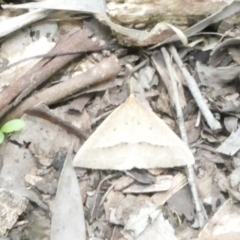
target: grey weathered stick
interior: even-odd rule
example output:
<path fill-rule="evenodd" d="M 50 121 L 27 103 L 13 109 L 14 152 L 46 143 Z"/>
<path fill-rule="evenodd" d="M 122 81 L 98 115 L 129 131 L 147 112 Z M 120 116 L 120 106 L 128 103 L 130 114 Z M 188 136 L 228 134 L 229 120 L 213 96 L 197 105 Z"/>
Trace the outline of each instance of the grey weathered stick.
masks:
<path fill-rule="evenodd" d="M 202 113 L 211 129 L 215 131 L 221 129 L 221 124 L 216 120 L 211 112 L 208 107 L 203 97 L 202 96 L 197 84 L 195 80 L 190 74 L 184 65 L 177 52 L 174 46 L 170 46 L 169 50 L 173 56 L 173 57 L 182 73 L 187 83 L 189 89 L 197 104 Z"/>
<path fill-rule="evenodd" d="M 171 59 L 168 52 L 167 51 L 163 46 L 161 49 L 168 71 L 172 85 L 175 103 L 176 112 L 177 116 L 177 119 L 180 131 L 183 142 L 188 146 L 188 140 L 184 123 L 184 119 L 183 114 L 179 100 L 179 95 L 178 93 L 176 80 L 174 76 L 172 67 L 171 63 Z M 187 171 L 188 176 L 188 180 L 191 190 L 196 210 L 199 223 L 199 226 L 202 227 L 205 223 L 207 216 L 203 207 L 202 209 L 196 188 L 196 187 L 194 179 L 194 174 L 192 165 L 188 165 L 186 169 Z"/>

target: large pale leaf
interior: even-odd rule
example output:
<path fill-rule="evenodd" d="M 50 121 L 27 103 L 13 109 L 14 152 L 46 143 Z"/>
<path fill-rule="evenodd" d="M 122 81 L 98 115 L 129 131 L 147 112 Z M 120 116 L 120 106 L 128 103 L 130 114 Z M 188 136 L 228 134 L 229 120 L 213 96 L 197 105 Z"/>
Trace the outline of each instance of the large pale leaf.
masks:
<path fill-rule="evenodd" d="M 14 8 L 37 8 L 46 9 L 63 10 L 76 11 L 94 13 L 102 13 L 104 9 L 103 5 L 104 1 L 100 0 L 67 0 L 69 1 L 63 0 L 44 0 L 46 1 L 37 2 L 33 2 L 11 6 Z M 5 5 L 5 7 L 12 7 L 9 5 Z"/>
<path fill-rule="evenodd" d="M 61 174 L 59 182 L 56 196 L 54 204 L 54 209 L 52 218 L 51 233 L 51 240 L 86 240 L 85 229 L 85 224 L 83 210 L 82 202 L 77 178 L 76 174 L 72 166 L 72 159 L 71 159 L 73 147 L 70 147 L 65 162 L 64 167 Z"/>
<path fill-rule="evenodd" d="M 44 10 L 40 9 L 38 10 L 34 10 L 18 16 L 12 17 L 5 19 L 0 22 L 0 37 L 3 37 L 19 29 L 21 29 L 29 24 L 33 23 L 42 19 L 46 17 L 50 11 L 48 10 Z"/>

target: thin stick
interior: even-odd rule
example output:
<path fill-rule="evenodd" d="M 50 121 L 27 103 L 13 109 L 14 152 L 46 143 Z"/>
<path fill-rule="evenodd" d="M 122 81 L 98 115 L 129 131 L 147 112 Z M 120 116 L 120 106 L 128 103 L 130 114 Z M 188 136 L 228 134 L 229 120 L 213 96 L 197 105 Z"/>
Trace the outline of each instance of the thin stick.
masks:
<path fill-rule="evenodd" d="M 171 63 L 171 59 L 169 55 L 169 54 L 163 46 L 161 49 L 168 71 L 172 85 L 174 97 L 177 119 L 181 135 L 181 137 L 183 141 L 188 147 L 188 140 L 184 123 L 184 119 L 183 114 L 179 100 L 179 95 L 178 93 L 176 80 L 174 76 L 172 67 Z M 207 218 L 207 216 L 203 207 L 202 209 L 196 188 L 196 187 L 194 179 L 194 174 L 192 165 L 188 165 L 186 168 L 187 173 L 188 177 L 188 181 L 190 186 L 194 202 L 197 216 L 198 220 L 198 224 L 201 228 L 204 225 Z"/>
<path fill-rule="evenodd" d="M 208 107 L 205 101 L 202 96 L 200 91 L 195 80 L 190 74 L 184 65 L 177 52 L 175 47 L 172 44 L 169 49 L 173 57 L 182 73 L 187 83 L 188 87 L 198 106 L 206 120 L 211 129 L 215 131 L 216 130 L 220 130 L 221 128 L 221 124 L 216 120 L 211 112 Z"/>
<path fill-rule="evenodd" d="M 46 120 L 63 128 L 69 133 L 74 135 L 81 139 L 86 140 L 88 136 L 78 128 L 66 121 L 65 121 L 51 112 L 47 106 L 42 103 L 41 103 L 36 106 L 32 108 L 27 109 L 25 112 L 26 113 L 29 115 L 41 118 Z"/>
<path fill-rule="evenodd" d="M 122 174 L 119 172 L 115 173 L 114 173 L 107 176 L 103 179 L 100 182 L 95 192 L 94 197 L 93 204 L 90 214 L 90 222 L 91 222 L 96 218 L 99 211 L 99 208 L 98 207 L 102 205 L 98 204 L 100 203 L 99 197 L 101 197 L 100 195 L 100 191 L 102 186 L 105 181 L 115 178 L 120 177 Z M 104 201 L 106 196 L 104 196 L 104 200 L 102 201 Z M 99 199 L 99 202 L 98 201 Z"/>

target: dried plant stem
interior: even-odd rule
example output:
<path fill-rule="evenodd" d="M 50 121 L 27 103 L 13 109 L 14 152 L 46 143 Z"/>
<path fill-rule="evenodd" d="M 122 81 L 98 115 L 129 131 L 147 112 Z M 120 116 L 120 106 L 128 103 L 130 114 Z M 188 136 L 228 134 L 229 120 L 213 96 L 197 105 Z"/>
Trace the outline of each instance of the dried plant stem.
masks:
<path fill-rule="evenodd" d="M 198 106 L 206 120 L 211 129 L 215 131 L 221 129 L 221 124 L 216 120 L 211 112 L 208 107 L 202 96 L 197 84 L 194 79 L 190 74 L 184 65 L 177 52 L 175 47 L 172 44 L 169 49 L 173 57 L 182 73 L 187 83 L 188 87 Z"/>
<path fill-rule="evenodd" d="M 174 94 L 173 98 L 175 102 L 176 113 L 177 115 L 177 119 L 181 135 L 181 137 L 183 141 L 188 147 L 188 140 L 184 123 L 184 119 L 183 114 L 179 100 L 179 95 L 178 93 L 176 80 L 174 76 L 172 67 L 171 63 L 171 59 L 168 52 L 167 51 L 163 46 L 161 49 L 168 71 L 172 85 L 173 93 Z M 201 205 L 196 188 L 195 182 L 194 179 L 194 174 L 192 165 L 188 165 L 186 169 L 187 170 L 188 180 L 191 190 L 194 202 L 198 220 L 198 224 L 201 228 L 204 225 L 206 220 L 207 220 L 207 216 L 205 212 L 205 209 L 201 207 Z"/>
<path fill-rule="evenodd" d="M 102 186 L 105 181 L 115 178 L 119 177 L 123 174 L 119 172 L 116 173 L 114 173 L 107 176 L 103 179 L 100 182 L 95 192 L 94 197 L 93 205 L 90 214 L 90 222 L 91 222 L 96 218 L 99 211 L 99 207 L 101 207 L 102 203 L 103 202 L 99 199 L 101 198 L 100 191 Z M 104 195 L 103 197 L 105 200 L 106 195 Z"/>

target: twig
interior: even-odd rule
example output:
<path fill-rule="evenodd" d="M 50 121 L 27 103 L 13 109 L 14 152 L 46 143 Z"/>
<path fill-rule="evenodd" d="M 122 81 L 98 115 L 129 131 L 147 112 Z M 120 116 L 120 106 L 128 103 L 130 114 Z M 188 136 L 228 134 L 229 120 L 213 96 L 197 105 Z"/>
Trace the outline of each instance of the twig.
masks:
<path fill-rule="evenodd" d="M 183 75 L 187 83 L 188 87 L 198 106 L 206 120 L 211 129 L 215 131 L 221 129 L 221 124 L 216 120 L 211 112 L 208 107 L 202 96 L 197 84 L 194 79 L 190 74 L 184 65 L 177 52 L 174 46 L 172 44 L 169 49 L 172 55 Z"/>
<path fill-rule="evenodd" d="M 169 94 L 170 99 L 172 106 L 175 106 L 174 96 L 171 82 L 169 82 L 169 78 L 165 63 L 162 55 L 161 52 L 156 52 L 151 58 L 151 59 L 161 78 L 166 87 Z M 183 89 L 182 84 L 179 84 L 178 86 L 180 97 L 180 103 L 182 108 L 184 108 L 186 106 L 186 102 Z"/>
<path fill-rule="evenodd" d="M 76 76 L 69 80 L 58 84 L 46 89 L 43 91 L 30 97 L 24 101 L 14 109 L 1 121 L 4 122 L 14 118 L 20 118 L 24 112 L 29 108 L 31 108 L 38 104 L 42 102 L 48 105 L 52 104 L 60 100 L 94 84 L 105 81 L 109 79 L 113 78 L 120 72 L 121 68 L 118 62 L 118 60 L 114 55 L 104 59 L 98 64 L 94 67 L 81 74 Z"/>
<path fill-rule="evenodd" d="M 46 120 L 61 127 L 65 129 L 68 133 L 73 134 L 82 140 L 86 140 L 87 139 L 87 135 L 81 131 L 81 130 L 70 123 L 66 121 L 62 120 L 62 119 L 55 115 L 48 109 L 46 105 L 42 104 L 40 104 L 32 108 L 28 109 L 24 112 L 27 113 L 29 115 L 41 118 Z"/>
<path fill-rule="evenodd" d="M 108 110 L 110 111 L 105 112 L 92 120 L 91 122 L 91 126 L 93 126 L 98 122 L 103 119 L 104 119 L 108 116 L 114 111 L 112 110 Z"/>
<path fill-rule="evenodd" d="M 181 137 L 183 141 L 188 147 L 188 140 L 184 123 L 184 119 L 182 110 L 180 105 L 178 92 L 177 87 L 176 80 L 174 77 L 173 71 L 171 63 L 171 59 L 169 55 L 169 54 L 163 46 L 161 49 L 162 54 L 163 54 L 168 71 L 172 85 L 174 96 L 177 119 L 181 135 Z M 207 216 L 204 208 L 201 208 L 201 206 L 196 187 L 194 179 L 194 174 L 192 165 L 188 165 L 186 168 L 188 176 L 188 180 L 191 190 L 195 206 L 199 226 L 202 227 L 207 219 Z"/>
<path fill-rule="evenodd" d="M 117 181 L 113 183 L 112 184 L 105 193 L 102 198 L 99 204 L 99 207 L 103 207 L 102 206 L 107 197 L 111 191 L 115 186 L 118 182 Z"/>
<path fill-rule="evenodd" d="M 99 211 L 98 207 L 101 207 L 101 202 L 99 198 L 100 194 L 100 190 L 104 182 L 111 179 L 119 177 L 123 174 L 119 172 L 116 173 L 114 173 L 107 176 L 103 179 L 100 182 L 95 192 L 94 197 L 93 205 L 90 213 L 90 222 L 91 222 L 96 218 Z M 104 202 L 106 195 L 104 195 L 103 197 L 104 201 L 103 199 Z"/>
<path fill-rule="evenodd" d="M 195 125 L 195 127 L 199 127 L 201 119 L 201 113 L 202 112 L 198 111 L 197 117 Z"/>

